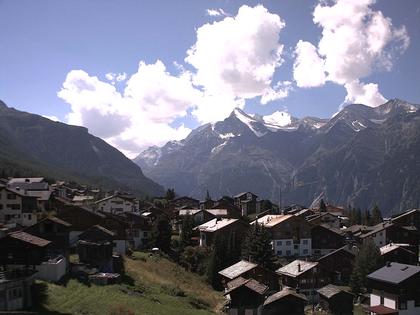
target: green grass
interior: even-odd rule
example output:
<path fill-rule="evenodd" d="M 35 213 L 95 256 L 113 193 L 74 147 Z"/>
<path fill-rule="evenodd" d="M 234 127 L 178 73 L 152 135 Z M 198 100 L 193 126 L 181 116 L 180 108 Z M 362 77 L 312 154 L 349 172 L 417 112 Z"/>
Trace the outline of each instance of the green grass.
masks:
<path fill-rule="evenodd" d="M 85 285 L 73 279 L 68 281 L 66 285 L 60 285 L 38 282 L 39 301 L 41 301 L 40 314 L 49 314 L 53 315 L 72 314 L 94 315 L 111 314 L 111 310 L 120 307 L 131 311 L 135 314 L 181 314 L 185 315 L 192 314 L 209 314 L 217 312 L 220 308 L 224 300 L 221 294 L 212 290 L 199 276 L 187 272 L 174 263 L 162 257 L 155 256 L 151 257 L 144 253 L 134 253 L 134 259 L 126 258 L 125 263 L 127 275 L 121 284 L 105 286 Z"/>

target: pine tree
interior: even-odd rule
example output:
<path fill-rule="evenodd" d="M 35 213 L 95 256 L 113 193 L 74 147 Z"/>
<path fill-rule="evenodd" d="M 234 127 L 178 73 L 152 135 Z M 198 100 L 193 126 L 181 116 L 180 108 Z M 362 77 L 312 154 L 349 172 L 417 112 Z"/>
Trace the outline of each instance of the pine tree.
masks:
<path fill-rule="evenodd" d="M 207 280 L 215 290 L 221 290 L 223 289 L 218 272 L 228 266 L 225 258 L 227 250 L 226 246 L 226 242 L 220 235 L 216 235 L 213 245 L 213 250 L 208 263 L 207 270 Z"/>
<path fill-rule="evenodd" d="M 369 210 L 365 210 L 362 217 L 362 224 L 364 225 L 371 226 L 372 224 L 372 218 Z"/>
<path fill-rule="evenodd" d="M 167 220 L 159 220 L 157 224 L 153 242 L 154 246 L 167 253 L 169 253 L 171 249 L 170 247 L 171 245 L 171 239 L 172 231 L 171 226 Z"/>
<path fill-rule="evenodd" d="M 206 190 L 206 194 L 205 201 L 207 201 L 211 200 L 211 196 L 210 195 L 209 190 Z"/>
<path fill-rule="evenodd" d="M 380 210 L 378 206 L 376 204 L 372 210 L 372 224 L 375 225 L 381 223 L 383 220 L 383 218 Z"/>
<path fill-rule="evenodd" d="M 365 240 L 356 256 L 355 262 L 351 276 L 350 281 L 350 285 L 353 292 L 357 294 L 360 293 L 363 287 L 366 287 L 366 276 L 383 265 L 383 261 L 380 252 L 379 248 L 375 245 L 372 239 Z"/>
<path fill-rule="evenodd" d="M 274 266 L 275 257 L 272 249 L 271 238 L 269 231 L 264 227 L 257 223 L 252 227 L 251 227 L 243 244 L 242 253 L 242 258 L 258 264 L 265 268 L 273 270 Z"/>
<path fill-rule="evenodd" d="M 321 212 L 325 212 L 327 211 L 327 207 L 323 199 L 321 199 L 320 202 L 319 211 Z"/>
<path fill-rule="evenodd" d="M 175 191 L 172 187 L 172 189 L 167 189 L 165 196 L 165 199 L 169 201 L 175 199 L 176 193 L 175 195 Z"/>
<path fill-rule="evenodd" d="M 192 245 L 191 242 L 191 238 L 193 235 L 194 221 L 192 216 L 188 215 L 189 216 L 184 217 L 182 221 L 182 224 L 180 238 L 180 242 L 181 250 L 182 250 L 186 247 Z"/>

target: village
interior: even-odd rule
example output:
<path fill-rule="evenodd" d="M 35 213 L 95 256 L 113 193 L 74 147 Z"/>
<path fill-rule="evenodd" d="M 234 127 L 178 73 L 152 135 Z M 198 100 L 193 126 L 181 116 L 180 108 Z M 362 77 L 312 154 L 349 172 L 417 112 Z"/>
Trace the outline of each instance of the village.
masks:
<path fill-rule="evenodd" d="M 129 193 L 121 191 L 108 191 L 65 181 L 50 183 L 42 177 L 0 179 L 0 312 L 31 310 L 35 302 L 32 287 L 37 281 L 60 284 L 63 279 L 69 277 L 90 285 L 107 286 L 123 281 L 125 260 L 139 252 L 155 255 L 164 255 L 186 270 L 206 276 L 210 285 L 225 297 L 221 312 L 234 315 L 247 314 L 285 314 L 292 315 L 315 314 L 390 314 L 411 315 L 420 314 L 420 277 L 419 254 L 420 209 L 410 209 L 389 218 L 383 218 L 379 209 L 364 212 L 333 205 L 321 199 L 317 205 L 308 208 L 300 205 L 280 206 L 259 198 L 250 191 L 213 200 L 209 193 L 201 201 L 187 196 L 176 196 L 174 189 L 168 189 L 165 197 L 139 199 Z"/>

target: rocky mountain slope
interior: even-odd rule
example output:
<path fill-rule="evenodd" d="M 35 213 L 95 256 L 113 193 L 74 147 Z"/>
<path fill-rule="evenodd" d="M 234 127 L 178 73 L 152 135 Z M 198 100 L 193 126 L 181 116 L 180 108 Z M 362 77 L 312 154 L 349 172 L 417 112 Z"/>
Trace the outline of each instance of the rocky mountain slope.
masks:
<path fill-rule="evenodd" d="M 223 121 L 198 127 L 183 141 L 169 142 L 162 147 L 151 147 L 141 153 L 134 161 L 141 166 L 146 175 L 167 187 L 174 187 L 178 193 L 203 198 L 207 188 L 214 197 L 251 190 L 263 198 L 269 198 L 276 203 L 282 198 L 283 203 L 298 203 L 309 205 L 313 199 L 321 194 L 331 203 L 369 208 L 377 204 L 388 213 L 416 206 L 420 200 L 417 194 L 420 188 L 420 140 L 420 106 L 395 99 L 375 108 L 357 104 L 348 105 L 331 119 L 306 118 L 300 119 L 292 118 L 289 124 L 281 125 L 262 117 L 248 115 L 239 109 L 235 109 L 230 116 Z"/>
<path fill-rule="evenodd" d="M 148 178 L 146 178 L 139 167 L 120 152 L 102 140 L 89 134 L 86 128 L 68 125 L 59 122 L 55 122 L 40 116 L 19 111 L 8 107 L 0 100 L 0 170 L 18 173 L 22 176 L 37 175 L 59 179 L 75 180 L 90 184 L 103 186 L 109 188 L 119 188 L 128 189 L 138 194 L 159 195 L 163 193 L 163 188 Z"/>

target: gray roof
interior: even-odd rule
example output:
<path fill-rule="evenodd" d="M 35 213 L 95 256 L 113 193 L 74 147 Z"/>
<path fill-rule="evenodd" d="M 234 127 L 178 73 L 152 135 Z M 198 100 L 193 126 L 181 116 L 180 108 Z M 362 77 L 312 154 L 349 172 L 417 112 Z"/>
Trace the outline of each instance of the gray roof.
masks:
<path fill-rule="evenodd" d="M 317 266 L 319 262 L 314 262 L 299 260 L 295 260 L 287 265 L 276 270 L 276 273 L 289 276 L 296 277 Z"/>
<path fill-rule="evenodd" d="M 227 287 L 228 289 L 225 293 L 224 295 L 228 294 L 233 291 L 240 287 L 244 286 L 253 291 L 261 295 L 262 295 L 268 290 L 268 286 L 265 285 L 261 283 L 254 279 L 246 279 L 242 277 L 239 277 L 227 283 Z"/>
<path fill-rule="evenodd" d="M 219 274 L 225 277 L 230 279 L 234 279 L 251 270 L 257 267 L 259 265 L 243 260 L 242 260 L 237 263 L 220 271 L 219 270 Z"/>
<path fill-rule="evenodd" d="M 373 272 L 366 277 L 370 279 L 376 280 L 393 284 L 398 284 L 420 273 L 420 266 L 409 265 L 393 262 Z"/>
<path fill-rule="evenodd" d="M 288 287 L 284 287 L 281 291 L 277 292 L 270 296 L 265 300 L 264 305 L 267 305 L 274 302 L 279 300 L 287 296 L 291 295 L 302 300 L 306 302 L 307 301 L 307 297 L 306 299 L 305 295 L 297 293 L 294 289 Z"/>
<path fill-rule="evenodd" d="M 337 286 L 330 284 L 326 286 L 317 290 L 318 293 L 323 296 L 329 299 L 337 294 L 342 293 L 342 292 L 345 293 L 352 295 L 351 293 L 338 286 Z"/>

